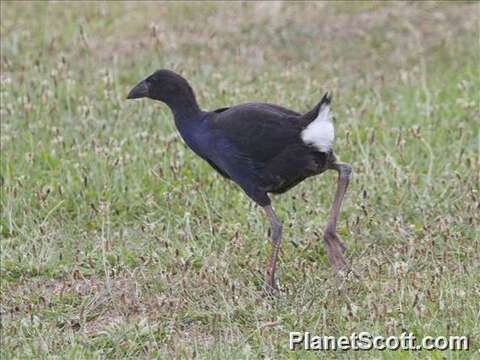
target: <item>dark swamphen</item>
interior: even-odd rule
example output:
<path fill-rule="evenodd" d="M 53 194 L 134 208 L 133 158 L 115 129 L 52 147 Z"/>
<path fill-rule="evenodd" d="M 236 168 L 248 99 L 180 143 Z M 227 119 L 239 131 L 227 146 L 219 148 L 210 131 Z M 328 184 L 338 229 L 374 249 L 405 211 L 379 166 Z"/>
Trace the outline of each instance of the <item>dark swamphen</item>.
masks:
<path fill-rule="evenodd" d="M 342 253 L 346 248 L 336 235 L 336 225 L 342 201 L 348 185 L 351 169 L 349 164 L 338 162 L 332 148 L 334 137 L 334 128 L 331 120 L 330 105 L 330 96 L 326 93 L 319 103 L 309 112 L 301 114 L 277 105 L 262 103 L 248 103 L 207 112 L 200 109 L 193 90 L 184 78 L 170 70 L 158 70 L 135 86 L 128 95 L 128 99 L 147 98 L 161 101 L 167 104 L 173 113 L 176 126 L 187 145 L 224 177 L 237 183 L 250 198 L 263 208 L 271 223 L 272 254 L 267 271 L 266 284 L 271 289 L 276 289 L 275 271 L 282 231 L 282 226 L 272 208 L 268 193 L 283 193 L 308 177 L 316 175 L 330 169 L 338 171 L 339 176 L 334 202 L 330 212 L 324 235 L 328 258 L 335 272 L 347 266 Z"/>

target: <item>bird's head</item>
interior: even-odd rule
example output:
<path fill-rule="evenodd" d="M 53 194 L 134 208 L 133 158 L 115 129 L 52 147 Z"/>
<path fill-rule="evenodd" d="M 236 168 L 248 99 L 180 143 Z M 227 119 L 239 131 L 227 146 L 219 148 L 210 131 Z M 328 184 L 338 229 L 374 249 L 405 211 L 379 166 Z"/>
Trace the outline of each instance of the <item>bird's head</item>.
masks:
<path fill-rule="evenodd" d="M 183 77 L 172 71 L 164 69 L 156 71 L 145 79 L 139 82 L 128 94 L 127 99 L 148 98 L 161 101 L 167 103 L 169 105 L 184 99 L 194 97 L 193 91 L 187 81 Z"/>

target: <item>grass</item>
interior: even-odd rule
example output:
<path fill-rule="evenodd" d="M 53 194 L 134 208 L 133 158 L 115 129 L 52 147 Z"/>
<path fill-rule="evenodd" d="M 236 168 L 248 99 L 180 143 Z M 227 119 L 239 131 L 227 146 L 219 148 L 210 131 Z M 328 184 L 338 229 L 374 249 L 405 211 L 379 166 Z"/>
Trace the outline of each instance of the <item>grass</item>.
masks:
<path fill-rule="evenodd" d="M 157 357 L 244 358 L 304 358 L 309 357 L 407 359 L 467 359 L 479 357 L 480 324 L 479 155 L 479 3 L 231 3 L 79 3 L 1 2 L 1 10 L 1 298 L 1 358 L 153 358 Z M 280 296 L 272 300 L 262 297 L 262 279 L 270 249 L 267 239 L 268 223 L 259 209 L 234 185 L 224 181 L 182 144 L 166 106 L 150 101 L 125 102 L 128 89 L 155 69 L 164 67 L 175 69 L 191 80 L 203 108 L 212 109 L 253 100 L 277 103 L 301 111 L 309 110 L 326 90 L 333 91 L 336 116 L 336 152 L 354 167 L 354 175 L 342 211 L 339 233 L 349 248 L 347 257 L 363 280 L 346 280 L 339 290 L 334 283 L 321 238 L 335 187 L 335 173 L 307 180 L 285 195 L 274 198 L 274 206 L 286 225 L 279 263 Z M 313 353 L 288 351 L 288 331 L 309 331 L 313 334 L 338 336 L 366 330 L 377 335 L 398 335 L 405 330 L 420 336 L 469 335 L 469 352 L 347 352 Z"/>

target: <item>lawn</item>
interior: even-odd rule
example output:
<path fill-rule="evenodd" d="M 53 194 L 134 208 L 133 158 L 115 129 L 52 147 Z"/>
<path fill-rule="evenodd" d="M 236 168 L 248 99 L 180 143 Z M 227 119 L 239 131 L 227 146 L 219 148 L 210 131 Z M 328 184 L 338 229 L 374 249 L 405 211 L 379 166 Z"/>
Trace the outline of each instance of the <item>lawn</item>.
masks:
<path fill-rule="evenodd" d="M 133 3 L 1 2 L 1 165 L 0 272 L 1 358 L 252 358 L 302 358 L 463 359 L 480 358 L 480 178 L 480 89 L 479 2 L 378 3 L 362 2 L 251 3 Z M 225 181 L 183 144 L 166 105 L 148 100 L 125 101 L 129 88 L 158 68 L 171 68 L 189 79 L 204 110 L 253 101 L 276 103 L 302 112 L 312 109 L 326 90 L 333 92 L 337 155 L 353 165 L 353 177 L 340 216 L 339 234 L 348 247 L 347 258 L 361 280 L 348 277 L 337 287 L 325 251 L 322 234 L 337 183 L 334 171 L 307 180 L 284 195 L 273 197 L 273 205 L 285 225 L 278 270 L 280 292 L 274 299 L 263 296 L 263 277 L 270 251 L 265 214 L 232 183 Z M 384 336 L 412 332 L 418 337 L 468 335 L 470 351 L 305 352 L 288 350 L 289 331 L 336 336 L 365 331 Z"/>

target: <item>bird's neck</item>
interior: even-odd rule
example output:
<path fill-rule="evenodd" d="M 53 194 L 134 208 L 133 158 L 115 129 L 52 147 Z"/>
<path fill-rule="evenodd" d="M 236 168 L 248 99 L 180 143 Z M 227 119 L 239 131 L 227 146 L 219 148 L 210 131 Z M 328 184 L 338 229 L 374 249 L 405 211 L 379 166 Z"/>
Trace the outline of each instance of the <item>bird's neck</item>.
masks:
<path fill-rule="evenodd" d="M 183 121 L 194 121 L 202 113 L 196 101 L 191 102 L 182 100 L 169 104 L 168 104 L 176 120 Z"/>
<path fill-rule="evenodd" d="M 176 102 L 171 102 L 167 103 L 174 116 L 175 124 L 181 136 L 189 147 L 198 154 L 198 143 L 196 139 L 197 135 L 201 133 L 201 129 L 204 124 L 202 120 L 206 113 L 202 112 L 194 98 L 189 101 L 185 101 L 186 97 Z"/>
<path fill-rule="evenodd" d="M 193 94 L 188 94 L 188 96 L 184 96 L 173 99 L 169 99 L 166 103 L 169 107 L 173 114 L 177 125 L 185 125 L 189 123 L 194 122 L 198 120 L 202 113 L 202 112 Z"/>

